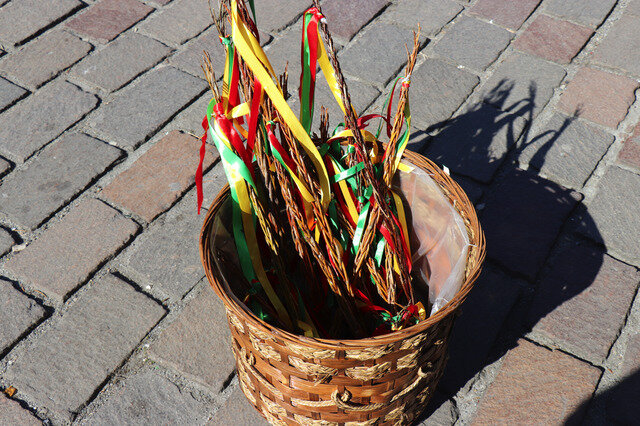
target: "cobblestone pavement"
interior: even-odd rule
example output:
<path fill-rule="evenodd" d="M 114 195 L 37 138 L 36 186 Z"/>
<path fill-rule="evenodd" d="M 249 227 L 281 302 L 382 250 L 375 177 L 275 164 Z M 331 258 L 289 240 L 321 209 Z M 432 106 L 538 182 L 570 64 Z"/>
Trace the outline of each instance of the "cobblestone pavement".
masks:
<path fill-rule="evenodd" d="M 198 255 L 197 238 L 203 217 L 195 215 L 194 170 L 197 163 L 201 120 L 210 97 L 199 67 L 202 49 L 210 50 L 219 71 L 223 59 L 205 0 L 0 0 L 0 300 L 0 389 L 16 388 L 12 397 L 0 394 L 0 424 L 188 424 L 249 425 L 264 424 L 238 390 L 223 308 L 206 282 Z M 454 329 L 449 365 L 422 424 L 637 423 L 640 397 L 640 299 L 636 294 L 640 280 L 640 102 L 636 98 L 640 75 L 640 0 L 324 0 L 324 10 L 341 48 L 340 57 L 359 111 L 377 111 L 406 60 L 404 46 L 418 22 L 422 27 L 424 43 L 412 81 L 413 148 L 448 168 L 476 204 L 487 238 L 489 260 Z M 300 16 L 311 0 L 256 0 L 263 41 L 277 71 L 289 60 L 291 73 L 299 69 Z M 224 183 L 224 175 L 212 146 L 205 163 L 206 206 Z M 328 90 L 319 82 L 319 100 L 329 102 Z"/>

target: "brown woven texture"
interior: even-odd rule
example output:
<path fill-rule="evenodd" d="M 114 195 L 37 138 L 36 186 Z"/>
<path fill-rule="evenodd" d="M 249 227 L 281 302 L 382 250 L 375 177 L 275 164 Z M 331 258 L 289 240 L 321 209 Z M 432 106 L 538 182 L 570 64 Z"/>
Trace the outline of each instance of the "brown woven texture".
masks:
<path fill-rule="evenodd" d="M 427 404 L 442 375 L 448 355 L 448 340 L 457 311 L 472 287 L 481 269 L 485 254 L 485 240 L 474 208 L 461 188 L 431 161 L 416 153 L 405 151 L 404 159 L 430 174 L 465 221 L 471 245 L 468 256 L 464 283 L 454 298 L 435 314 L 411 327 L 380 336 L 356 340 L 337 340 L 310 338 L 292 334 L 272 326 L 255 317 L 218 275 L 213 257 L 212 243 L 212 227 L 216 213 L 229 195 L 229 187 L 225 187 L 213 202 L 206 216 L 200 237 L 200 253 L 207 276 L 214 290 L 224 303 L 233 340 L 232 344 L 241 388 L 248 399 L 269 422 L 275 425 L 384 425 L 411 424 L 420 414 Z"/>

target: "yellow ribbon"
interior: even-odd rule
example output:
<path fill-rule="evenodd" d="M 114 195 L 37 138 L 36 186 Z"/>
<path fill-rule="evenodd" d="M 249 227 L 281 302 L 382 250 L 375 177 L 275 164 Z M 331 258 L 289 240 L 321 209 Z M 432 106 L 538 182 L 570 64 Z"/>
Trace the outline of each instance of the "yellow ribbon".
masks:
<path fill-rule="evenodd" d="M 275 74 L 258 42 L 238 17 L 237 0 L 232 0 L 231 4 L 232 16 L 232 37 L 237 50 L 249 68 L 259 81 L 294 136 L 301 144 L 309 156 L 317 172 L 320 181 L 322 206 L 325 211 L 328 207 L 331 197 L 330 184 L 328 174 L 321 157 L 317 149 L 284 98 L 279 87 L 273 81 Z"/>

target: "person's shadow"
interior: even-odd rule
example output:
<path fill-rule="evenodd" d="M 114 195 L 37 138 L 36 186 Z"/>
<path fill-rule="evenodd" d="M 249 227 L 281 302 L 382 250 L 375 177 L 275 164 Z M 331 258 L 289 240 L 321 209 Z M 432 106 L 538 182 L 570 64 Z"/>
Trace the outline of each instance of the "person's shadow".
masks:
<path fill-rule="evenodd" d="M 578 318 L 564 325 L 552 312 L 583 293 L 594 281 L 603 263 L 604 251 L 601 247 L 579 234 L 568 219 L 580 211 L 581 226 L 591 229 L 591 237 L 597 237 L 597 227 L 581 204 L 582 194 L 539 176 L 533 165 L 539 170 L 549 161 L 548 154 L 574 119 L 567 117 L 550 130 L 531 135 L 530 125 L 540 105 L 536 105 L 537 89 L 533 82 L 528 89 L 528 96 L 506 106 L 515 85 L 505 79 L 479 101 L 454 118 L 430 127 L 427 132 L 434 133 L 420 151 L 435 163 L 447 165 L 455 180 L 458 176 L 483 196 L 474 196 L 482 227 L 486 235 L 487 255 L 484 270 L 462 308 L 450 338 L 449 361 L 440 384 L 427 408 L 416 424 L 432 416 L 426 424 L 447 423 L 448 414 L 441 418 L 441 411 L 455 410 L 449 402 L 461 389 L 471 387 L 478 373 L 518 345 L 518 341 L 533 330 L 540 330 L 542 334 L 554 327 L 569 334 L 586 319 Z M 580 423 L 585 413 L 588 401 L 571 415 L 570 423 Z M 518 161 L 524 151 L 528 153 L 529 170 L 520 169 Z M 599 348 L 589 355 L 606 357 L 609 348 Z M 639 381 L 637 375 L 628 380 L 637 395 Z M 580 331 L 573 338 L 580 339 Z"/>

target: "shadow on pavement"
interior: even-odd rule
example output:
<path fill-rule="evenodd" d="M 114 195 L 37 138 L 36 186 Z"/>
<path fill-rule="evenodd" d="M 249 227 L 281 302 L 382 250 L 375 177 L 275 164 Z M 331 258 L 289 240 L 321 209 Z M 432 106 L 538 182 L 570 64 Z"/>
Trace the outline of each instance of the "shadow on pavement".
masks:
<path fill-rule="evenodd" d="M 555 130 L 531 137 L 529 130 L 534 117 L 536 85 L 530 84 L 529 96 L 511 105 L 504 105 L 514 85 L 504 79 L 479 102 L 471 106 L 459 116 L 429 128 L 440 132 L 423 148 L 423 153 L 438 164 L 444 164 L 457 176 L 462 175 L 474 185 L 486 188 L 478 210 L 487 241 L 487 260 L 482 274 L 462 307 L 462 314 L 457 320 L 450 341 L 450 358 L 443 378 L 419 424 L 441 408 L 443 402 L 451 398 L 485 367 L 499 359 L 551 312 L 589 287 L 603 264 L 603 251 L 594 244 L 574 235 L 566 223 L 582 199 L 581 194 L 537 175 L 536 171 L 524 170 L 516 166 L 519 152 L 536 142 L 540 145 L 534 155 L 536 167 L 543 165 L 549 150 L 573 119 L 568 118 Z M 574 421 L 581 419 L 585 411 L 584 407 L 574 413 Z M 593 221 L 586 213 L 581 220 L 593 226 Z M 437 411 L 431 420 L 439 424 Z M 553 261 L 547 266 L 551 251 Z"/>

